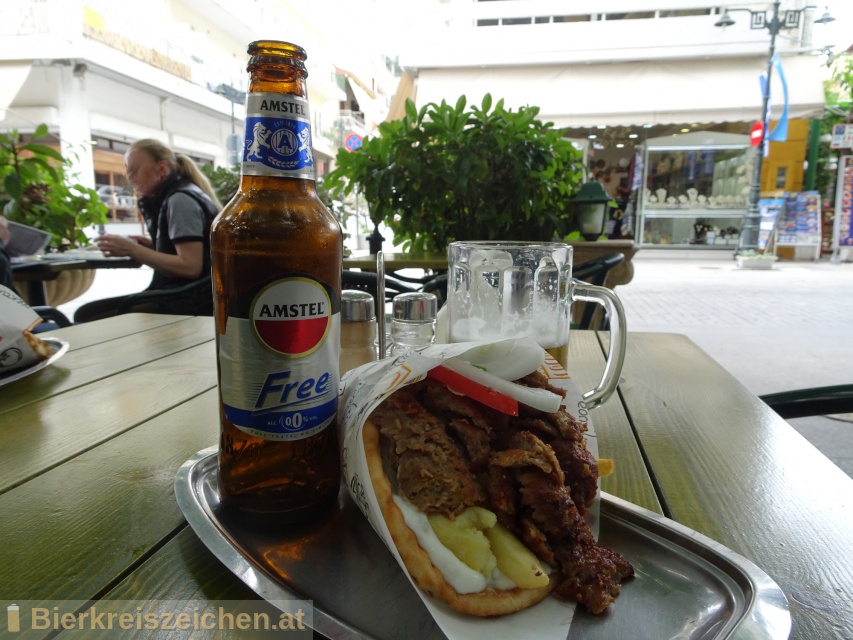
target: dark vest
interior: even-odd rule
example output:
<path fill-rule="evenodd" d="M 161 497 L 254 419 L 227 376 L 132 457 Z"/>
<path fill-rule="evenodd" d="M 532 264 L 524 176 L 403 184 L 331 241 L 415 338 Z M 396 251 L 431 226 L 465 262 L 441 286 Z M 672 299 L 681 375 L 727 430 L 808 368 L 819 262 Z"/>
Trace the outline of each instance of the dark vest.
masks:
<path fill-rule="evenodd" d="M 139 204 L 155 249 L 162 252 L 175 255 L 176 251 L 168 233 L 168 200 L 173 194 L 180 193 L 188 195 L 200 206 L 204 216 L 204 227 L 202 236 L 203 248 L 203 269 L 198 279 L 194 280 L 183 279 L 154 272 L 151 284 L 147 289 L 166 290 L 174 290 L 174 294 L 169 294 L 167 306 L 170 313 L 209 316 L 213 314 L 213 302 L 210 272 L 210 226 L 218 211 L 215 205 L 203 191 L 194 184 L 181 178 L 175 173 L 164 183 L 155 195 L 140 199 Z"/>

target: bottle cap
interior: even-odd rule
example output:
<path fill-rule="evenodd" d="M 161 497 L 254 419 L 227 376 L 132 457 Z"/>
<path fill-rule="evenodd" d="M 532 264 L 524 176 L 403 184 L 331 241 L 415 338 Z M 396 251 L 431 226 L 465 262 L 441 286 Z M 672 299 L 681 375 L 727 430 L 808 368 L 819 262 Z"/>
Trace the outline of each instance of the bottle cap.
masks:
<path fill-rule="evenodd" d="M 354 322 L 373 321 L 375 317 L 374 299 L 372 295 L 366 292 L 357 290 L 344 290 L 341 294 L 341 320 L 344 322 Z"/>
<path fill-rule="evenodd" d="M 400 294 L 394 297 L 392 302 L 393 310 L 392 319 L 414 321 L 431 321 L 435 320 L 437 311 L 437 298 L 430 293 L 418 292 Z"/>

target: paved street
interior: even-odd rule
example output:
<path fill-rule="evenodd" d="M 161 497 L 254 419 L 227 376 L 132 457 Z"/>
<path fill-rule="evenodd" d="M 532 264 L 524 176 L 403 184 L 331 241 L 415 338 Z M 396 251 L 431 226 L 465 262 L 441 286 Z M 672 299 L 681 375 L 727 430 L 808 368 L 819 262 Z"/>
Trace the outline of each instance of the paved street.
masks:
<path fill-rule="evenodd" d="M 753 393 L 760 394 L 812 386 L 853 383 L 853 264 L 778 262 L 771 271 L 738 270 L 728 253 L 640 252 L 635 259 L 634 281 L 616 290 L 625 304 L 629 331 L 666 331 L 686 334 L 733 374 Z M 853 476 L 853 422 L 820 417 L 792 421 L 797 430 L 849 474 Z M 84 301 L 143 289 L 151 279 L 150 269 L 132 270 L 98 270 L 94 286 L 84 296 L 60 308 L 69 316 Z"/>

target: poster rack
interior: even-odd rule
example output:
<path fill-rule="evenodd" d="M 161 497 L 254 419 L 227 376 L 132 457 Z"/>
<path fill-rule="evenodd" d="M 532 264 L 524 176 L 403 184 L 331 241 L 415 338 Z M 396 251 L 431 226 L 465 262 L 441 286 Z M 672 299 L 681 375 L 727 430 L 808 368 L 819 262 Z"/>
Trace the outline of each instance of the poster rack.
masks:
<path fill-rule="evenodd" d="M 837 179 L 836 197 L 832 249 L 833 247 L 832 261 L 837 262 L 841 253 L 843 252 L 843 260 L 849 260 L 853 251 L 853 155 L 842 155 L 839 160 L 839 165 Z"/>
<path fill-rule="evenodd" d="M 776 235 L 777 225 L 786 201 L 782 198 L 773 198 L 759 200 L 760 220 L 758 246 L 760 252 L 766 254 L 774 254 L 776 247 Z"/>
<path fill-rule="evenodd" d="M 776 225 L 776 247 L 812 248 L 814 252 L 813 260 L 819 260 L 821 252 L 821 200 L 819 191 L 805 191 L 801 192 L 785 192 L 784 197 L 784 205 L 781 210 Z"/>

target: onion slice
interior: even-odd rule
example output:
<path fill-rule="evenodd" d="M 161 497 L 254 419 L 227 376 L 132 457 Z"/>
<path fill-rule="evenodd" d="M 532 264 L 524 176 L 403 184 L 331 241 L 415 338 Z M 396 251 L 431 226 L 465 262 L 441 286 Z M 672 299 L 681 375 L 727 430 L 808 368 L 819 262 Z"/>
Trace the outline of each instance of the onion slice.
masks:
<path fill-rule="evenodd" d="M 533 338 L 525 337 L 514 339 L 509 339 L 473 348 L 457 356 L 457 360 L 464 360 L 493 375 L 508 381 L 519 379 L 537 370 L 545 362 L 545 351 Z"/>

